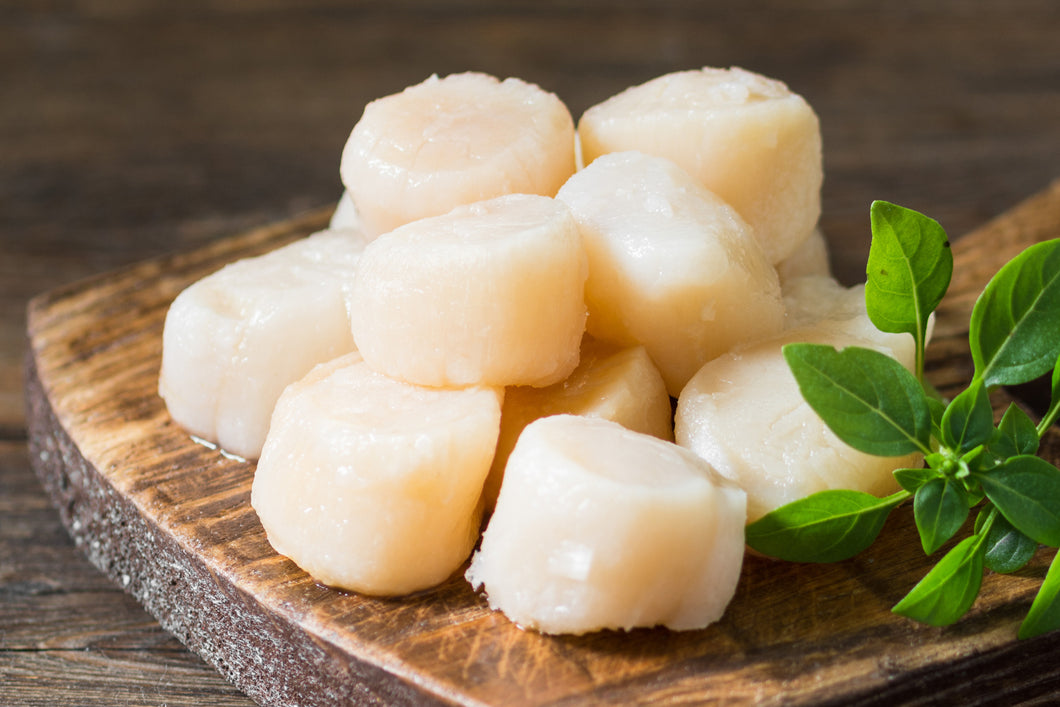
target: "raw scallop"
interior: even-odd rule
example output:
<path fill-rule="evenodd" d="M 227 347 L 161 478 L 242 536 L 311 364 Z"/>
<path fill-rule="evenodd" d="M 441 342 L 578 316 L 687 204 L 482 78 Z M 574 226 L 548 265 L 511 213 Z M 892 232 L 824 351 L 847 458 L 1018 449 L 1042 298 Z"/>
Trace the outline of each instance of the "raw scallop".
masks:
<path fill-rule="evenodd" d="M 354 350 L 346 301 L 366 241 L 360 231 L 344 229 L 320 232 L 262 256 L 237 261 L 187 287 L 172 303 L 165 320 L 159 390 L 173 419 L 191 433 L 245 458 L 257 458 L 265 439 L 274 404 L 285 386 L 303 376 L 315 365 Z"/>
<path fill-rule="evenodd" d="M 660 374 L 643 347 L 618 348 L 586 337 L 582 344 L 580 364 L 566 380 L 546 387 L 513 386 L 506 390 L 496 455 L 483 493 L 487 512 L 494 507 L 508 458 L 522 430 L 535 419 L 556 414 L 573 414 L 612 420 L 629 429 L 673 441 L 671 402 Z"/>
<path fill-rule="evenodd" d="M 577 365 L 586 316 L 583 289 L 587 270 L 579 231 L 567 207 L 553 198 L 530 195 L 509 195 L 457 208 L 447 214 L 410 223 L 372 241 L 364 250 L 351 300 L 352 331 L 359 350 L 372 368 L 392 377 L 417 384 L 437 386 L 490 385 L 549 385 L 565 378 Z"/>
<path fill-rule="evenodd" d="M 702 187 L 670 160 L 634 152 L 605 154 L 570 179 L 556 197 L 568 205 L 578 224 L 588 257 L 588 276 L 585 292 L 589 313 L 587 330 L 595 337 L 626 346 L 643 345 L 662 374 L 670 394 L 676 397 L 689 378 L 707 361 L 742 343 L 779 332 L 784 316 L 778 277 L 744 220 L 723 200 Z"/>
<path fill-rule="evenodd" d="M 497 506 L 466 576 L 473 586 L 483 586 L 490 604 L 519 625 L 546 633 L 572 633 L 662 625 L 676 630 L 699 629 L 719 619 L 735 592 L 744 553 L 745 493 L 715 472 L 706 462 L 678 446 L 598 418 L 559 415 L 539 419 L 526 427 L 509 459 Z"/>
<path fill-rule="evenodd" d="M 369 102 L 350 135 L 342 154 L 340 174 L 367 233 L 373 237 L 420 218 L 445 214 L 457 206 L 512 193 L 525 193 L 552 196 L 575 170 L 575 131 L 572 116 L 557 96 L 516 78 L 501 80 L 486 74 L 470 72 L 440 77 L 434 76 L 404 91 Z"/>
<path fill-rule="evenodd" d="M 585 164 L 609 152 L 635 150 L 672 159 L 706 187 L 735 208 L 752 227 L 771 262 L 776 264 L 788 257 L 810 236 L 820 216 L 820 191 L 823 179 L 822 144 L 818 118 L 807 102 L 781 82 L 741 69 L 707 68 L 668 74 L 631 88 L 587 110 L 577 125 Z"/>
<path fill-rule="evenodd" d="M 675 418 L 676 441 L 702 457 L 722 474 L 740 484 L 748 494 L 748 522 L 753 521 L 777 507 L 825 489 L 854 489 L 882 496 L 898 489 L 892 470 L 919 465 L 923 458 L 917 454 L 898 457 L 876 457 L 853 449 L 837 438 L 804 400 L 780 350 L 786 343 L 807 342 L 827 344 L 840 348 L 853 345 L 876 349 L 899 360 L 906 368 L 913 368 L 914 348 L 911 335 L 882 333 L 874 327 L 864 311 L 863 286 L 845 288 L 829 278 L 802 278 L 794 282 L 788 301 L 793 327 L 784 333 L 736 350 L 704 365 L 681 393 Z"/>
<path fill-rule="evenodd" d="M 496 445 L 503 390 L 486 388 L 451 390 L 422 388 L 395 381 L 372 371 L 356 352 L 314 368 L 305 378 L 287 387 L 277 404 L 270 431 L 254 476 L 251 501 L 274 548 L 324 584 L 374 595 L 401 595 L 434 586 L 452 574 L 468 556 L 477 540 L 481 517 L 480 494 Z"/>

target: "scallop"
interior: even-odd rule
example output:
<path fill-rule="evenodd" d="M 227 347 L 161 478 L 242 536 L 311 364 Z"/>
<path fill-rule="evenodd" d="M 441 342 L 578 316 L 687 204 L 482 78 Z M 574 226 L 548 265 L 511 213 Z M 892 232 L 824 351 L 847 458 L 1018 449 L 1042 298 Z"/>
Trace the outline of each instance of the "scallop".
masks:
<path fill-rule="evenodd" d="M 192 284 L 176 297 L 165 317 L 159 391 L 173 420 L 196 436 L 221 446 L 228 452 L 250 459 L 258 457 L 264 442 L 273 408 L 284 387 L 305 375 L 315 365 L 355 350 L 346 303 L 366 240 L 358 229 L 342 229 L 319 232 L 262 256 L 240 260 Z"/>
<path fill-rule="evenodd" d="M 432 76 L 419 84 L 369 103 L 351 133 L 342 153 L 340 174 L 366 232 L 373 237 L 418 219 L 446 214 L 455 207 L 515 192 L 551 196 L 575 170 L 575 127 L 570 112 L 556 95 L 517 78 L 500 79 L 483 73 L 469 72 L 442 77 Z"/>
<path fill-rule="evenodd" d="M 794 281 L 787 299 L 792 326 L 783 333 L 737 349 L 706 364 L 689 382 L 679 397 L 675 418 L 675 441 L 705 459 L 719 472 L 739 484 L 748 494 L 748 521 L 752 521 L 782 505 L 826 489 L 852 489 L 883 496 L 898 489 L 893 470 L 921 465 L 920 454 L 881 458 L 858 451 L 841 441 L 806 403 L 782 353 L 784 344 L 802 342 L 826 344 L 841 348 L 854 345 L 875 349 L 895 358 L 908 368 L 913 368 L 915 351 L 911 335 L 882 333 L 873 326 L 865 311 L 862 286 L 845 288 L 830 278 L 808 277 Z"/>
<path fill-rule="evenodd" d="M 566 205 L 551 198 L 533 195 L 508 195 L 456 208 L 448 214 L 412 222 L 376 239 L 365 248 L 351 298 L 351 327 L 358 349 L 372 368 L 389 376 L 412 383 L 431 386 L 498 385 L 550 385 L 566 378 L 576 366 L 587 314 L 583 295 L 587 268 L 579 231 Z"/>
<path fill-rule="evenodd" d="M 604 629 L 628 629 L 661 625 L 677 630 L 700 629 L 719 619 L 734 594 L 743 561 L 746 497 L 742 490 L 716 473 L 705 461 L 678 446 L 603 419 L 558 414 L 536 420 L 525 428 L 509 459 L 497 506 L 466 575 L 473 586 L 484 588 L 490 605 L 521 626 L 552 634 L 579 634 Z"/>
<path fill-rule="evenodd" d="M 393 380 L 372 371 L 356 352 L 315 367 L 305 378 L 287 387 L 276 406 L 269 433 L 254 475 L 251 502 L 273 547 L 323 584 L 373 595 L 401 595 L 435 586 L 453 574 L 469 555 L 479 535 L 481 515 L 480 493 L 496 447 L 503 390 L 491 388 L 437 389 L 419 387 Z"/>
<path fill-rule="evenodd" d="M 699 185 L 690 175 L 670 160 L 635 151 L 603 155 L 566 182 L 556 198 L 568 205 L 580 229 L 588 259 L 588 278 L 584 289 L 589 312 L 587 329 L 594 337 L 626 346 L 643 345 L 660 371 L 671 395 L 675 396 L 702 364 L 739 344 L 778 332 L 784 324 L 784 310 L 778 276 L 746 222 L 721 198 Z"/>
<path fill-rule="evenodd" d="M 587 110 L 577 125 L 584 162 L 588 164 L 605 153 L 634 150 L 671 159 L 732 206 L 750 224 L 772 264 L 779 263 L 793 253 L 815 228 L 820 214 L 820 191 L 823 179 L 822 144 L 818 118 L 807 102 L 781 82 L 740 68 L 709 68 L 671 73 L 630 88 Z"/>

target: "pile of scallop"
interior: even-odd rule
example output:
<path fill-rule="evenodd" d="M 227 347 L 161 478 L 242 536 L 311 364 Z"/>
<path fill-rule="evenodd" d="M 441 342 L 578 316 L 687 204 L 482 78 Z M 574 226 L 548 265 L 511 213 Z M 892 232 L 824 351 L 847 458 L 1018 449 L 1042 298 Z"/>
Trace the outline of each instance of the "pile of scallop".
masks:
<path fill-rule="evenodd" d="M 783 504 L 828 487 L 882 493 L 896 487 L 890 471 L 913 460 L 872 458 L 843 445 L 804 403 L 779 350 L 795 340 L 873 347 L 912 365 L 912 338 L 878 332 L 866 318 L 861 287 L 845 288 L 830 277 L 824 238 L 817 229 L 822 173 L 820 128 L 811 106 L 780 82 L 738 68 L 673 73 L 635 86 L 587 110 L 577 124 L 558 97 L 526 82 L 467 72 L 427 81 L 368 104 L 343 150 L 340 171 L 345 191 L 328 229 L 260 257 L 234 262 L 179 294 L 166 317 L 159 388 L 173 419 L 192 434 L 257 463 L 251 499 L 272 546 L 323 584 L 372 595 L 402 595 L 434 587 L 465 567 L 468 582 L 514 622 L 549 634 L 661 625 L 680 630 L 701 628 L 720 618 L 736 589 L 744 554 L 744 524 Z"/>

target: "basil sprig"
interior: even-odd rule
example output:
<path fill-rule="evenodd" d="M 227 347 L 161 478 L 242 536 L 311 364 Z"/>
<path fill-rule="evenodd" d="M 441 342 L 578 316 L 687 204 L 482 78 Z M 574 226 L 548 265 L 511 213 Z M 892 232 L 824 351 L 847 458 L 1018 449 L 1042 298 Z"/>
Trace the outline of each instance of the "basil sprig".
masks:
<path fill-rule="evenodd" d="M 910 333 L 916 342 L 916 376 L 922 380 L 926 334 L 930 315 L 941 301 L 949 285 L 953 264 L 949 243 L 944 230 L 936 221 L 916 212 L 884 201 L 875 201 L 870 207 L 870 220 L 873 238 L 867 265 L 866 302 L 869 317 L 877 328 L 887 333 Z"/>
<path fill-rule="evenodd" d="M 967 388 L 946 402 L 924 380 L 924 351 L 930 317 L 948 289 L 954 263 L 945 232 L 937 222 L 917 212 L 879 200 L 871 208 L 872 242 L 867 266 L 866 305 L 871 320 L 881 331 L 910 334 L 916 343 L 916 365 L 912 373 L 881 352 L 855 347 L 841 349 L 810 343 L 790 344 L 782 351 L 806 401 L 838 437 L 855 449 L 880 457 L 922 452 L 924 467 L 894 471 L 901 491 L 882 499 L 854 490 L 826 490 L 775 510 L 746 527 L 746 543 L 763 554 L 798 562 L 833 562 L 852 557 L 874 542 L 891 510 L 910 498 L 924 553 L 931 555 L 957 535 L 974 507 L 980 507 L 970 535 L 958 541 L 892 610 L 921 622 L 941 627 L 956 621 L 975 603 L 985 568 L 1004 574 L 1026 566 L 1041 544 L 1060 548 L 1060 469 L 1036 455 L 1043 435 L 1060 414 L 1060 238 L 1031 246 L 999 270 L 976 300 L 968 333 L 975 373 Z M 1028 383 L 1051 372 L 1052 402 L 1039 424 L 1013 404 L 995 426 L 989 391 L 996 386 Z M 1022 639 L 1060 628 L 1060 557 L 1058 553 L 1017 635 Z"/>

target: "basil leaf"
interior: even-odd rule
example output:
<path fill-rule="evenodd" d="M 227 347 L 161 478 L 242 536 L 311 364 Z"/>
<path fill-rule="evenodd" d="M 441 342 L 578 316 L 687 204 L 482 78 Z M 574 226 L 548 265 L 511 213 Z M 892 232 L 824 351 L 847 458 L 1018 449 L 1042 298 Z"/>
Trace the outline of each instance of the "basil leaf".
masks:
<path fill-rule="evenodd" d="M 776 509 L 745 527 L 745 539 L 747 544 L 760 553 L 787 561 L 824 563 L 840 561 L 854 556 L 869 546 L 878 535 L 890 511 L 910 495 L 906 491 L 881 499 L 864 492 L 845 490 L 825 490 Z"/>
<path fill-rule="evenodd" d="M 966 474 L 957 473 L 958 478 L 968 479 L 968 474 L 972 472 L 985 472 L 996 467 L 1002 461 L 989 452 L 986 445 L 979 445 L 964 455 L 958 464 L 967 470 Z M 991 439 L 996 436 L 997 430 L 992 430 Z"/>
<path fill-rule="evenodd" d="M 1037 426 L 1036 431 L 1040 438 L 1045 432 L 1055 421 L 1060 412 L 1060 360 L 1059 358 L 1053 370 L 1051 385 L 1051 402 L 1048 410 Z"/>
<path fill-rule="evenodd" d="M 1053 370 L 1051 384 L 1051 408 L 1055 408 L 1060 407 L 1060 358 L 1059 356 Z"/>
<path fill-rule="evenodd" d="M 973 474 L 974 478 L 981 484 L 987 496 L 1012 525 L 1036 541 L 1054 547 L 1060 546 L 1060 470 L 1040 457 L 1028 455 L 1021 455 L 1009 459 L 987 472 Z"/>
<path fill-rule="evenodd" d="M 1015 528 L 992 507 L 982 511 L 976 521 L 976 533 L 980 532 L 980 519 L 991 513 L 995 515 L 985 540 L 985 548 L 984 563 L 987 568 L 998 573 L 1011 573 L 1025 566 L 1035 554 L 1039 544 Z"/>
<path fill-rule="evenodd" d="M 1045 578 L 1017 634 L 1019 639 L 1030 638 L 1060 628 L 1060 602 L 1056 601 L 1060 593 L 1060 553 L 1052 561 Z"/>
<path fill-rule="evenodd" d="M 937 439 L 942 439 L 941 425 L 947 407 L 946 403 L 942 400 L 929 394 L 926 399 L 932 418 L 932 436 Z"/>
<path fill-rule="evenodd" d="M 901 487 L 907 491 L 914 493 L 921 487 L 929 481 L 933 479 L 940 478 L 938 472 L 930 468 L 920 467 L 922 468 L 907 468 L 897 469 L 892 472 Z"/>
<path fill-rule="evenodd" d="M 912 334 L 916 343 L 916 376 L 922 378 L 928 319 L 946 292 L 952 275 L 953 259 L 946 233 L 937 221 L 915 211 L 884 201 L 873 201 L 870 210 L 872 240 L 866 269 L 867 277 L 865 296 L 868 316 L 881 331 Z"/>
<path fill-rule="evenodd" d="M 1060 239 L 1036 244 L 1026 249 L 999 270 L 980 295 L 973 309 L 970 322 L 969 340 L 976 375 L 988 386 L 1021 384 L 1040 377 L 1056 364 L 1060 351 Z"/>
<path fill-rule="evenodd" d="M 980 589 L 983 571 L 983 545 L 981 536 L 973 535 L 963 540 L 948 552 L 902 600 L 892 608 L 893 612 L 933 626 L 944 626 L 954 623 L 971 607 Z"/>
<path fill-rule="evenodd" d="M 966 478 L 962 480 L 962 482 L 967 490 L 969 506 L 970 508 L 974 507 L 984 500 L 985 496 L 981 486 L 973 478 Z"/>
<path fill-rule="evenodd" d="M 787 344 L 783 349 L 784 356 L 798 383 L 802 396 L 827 425 L 842 441 L 860 451 L 877 456 L 898 456 L 917 451 L 928 452 L 931 432 L 931 415 L 922 386 L 904 367 L 893 358 L 874 350 L 851 346 L 839 351 L 830 346 L 817 344 Z"/>
<path fill-rule="evenodd" d="M 1005 412 L 997 428 L 997 434 L 989 444 L 989 451 L 1002 459 L 1027 454 L 1035 454 L 1039 446 L 1039 439 L 1035 423 L 1021 408 L 1012 403 Z"/>
<path fill-rule="evenodd" d="M 946 409 L 941 424 L 942 441 L 952 449 L 964 453 L 989 440 L 994 432 L 993 412 L 986 388 L 980 381 L 974 380 L 970 386 L 955 397 Z"/>
<path fill-rule="evenodd" d="M 914 517 L 925 553 L 931 555 L 957 532 L 968 516 L 969 510 L 967 493 L 959 482 L 947 478 L 936 477 L 919 488 L 914 496 Z"/>

